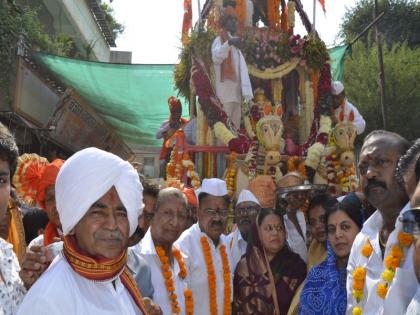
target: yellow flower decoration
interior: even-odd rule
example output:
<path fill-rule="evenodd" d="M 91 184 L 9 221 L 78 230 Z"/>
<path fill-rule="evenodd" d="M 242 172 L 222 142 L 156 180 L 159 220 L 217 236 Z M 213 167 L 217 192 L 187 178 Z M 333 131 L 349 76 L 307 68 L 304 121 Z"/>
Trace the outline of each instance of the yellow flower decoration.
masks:
<path fill-rule="evenodd" d="M 358 307 L 354 307 L 352 313 L 354 315 L 362 315 L 362 311 L 363 311 L 362 307 L 356 306 Z"/>
<path fill-rule="evenodd" d="M 363 290 L 353 290 L 353 292 L 352 293 L 356 300 L 359 301 L 363 299 L 364 295 Z"/>
<path fill-rule="evenodd" d="M 402 232 L 400 232 L 398 236 L 398 240 L 401 245 L 405 247 L 410 247 L 413 241 L 413 236 L 409 234 Z"/>
<path fill-rule="evenodd" d="M 394 277 L 395 273 L 394 271 L 390 269 L 386 269 L 382 274 L 382 279 L 388 282 L 392 282 L 392 281 Z"/>
<path fill-rule="evenodd" d="M 362 255 L 367 258 L 372 254 L 373 250 L 373 249 L 368 239 L 366 243 L 363 247 L 362 250 Z"/>
<path fill-rule="evenodd" d="M 403 257 L 404 255 L 403 249 L 400 246 L 396 245 L 394 246 L 392 246 L 391 249 L 390 254 L 395 258 L 399 258 L 399 259 Z"/>

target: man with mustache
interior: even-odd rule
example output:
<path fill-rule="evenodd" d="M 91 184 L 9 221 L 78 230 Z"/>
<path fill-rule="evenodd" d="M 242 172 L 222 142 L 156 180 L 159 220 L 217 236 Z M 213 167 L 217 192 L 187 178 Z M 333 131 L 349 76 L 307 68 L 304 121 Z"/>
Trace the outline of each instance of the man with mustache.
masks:
<path fill-rule="evenodd" d="M 256 217 L 261 209 L 260 203 L 251 191 L 247 190 L 242 190 L 239 196 L 235 209 L 235 221 L 237 225 L 237 229 L 228 236 L 229 244 L 231 250 L 232 264 L 232 270 L 235 270 L 237 265 L 241 258 L 246 252 L 247 245 L 249 233 L 251 228 L 251 224 L 256 221 Z"/>
<path fill-rule="evenodd" d="M 158 196 L 153 218 L 150 227 L 139 245 L 135 247 L 135 251 L 145 260 L 151 269 L 152 277 L 152 283 L 154 288 L 153 301 L 159 305 L 162 309 L 163 314 L 173 314 L 177 303 L 180 314 L 186 314 L 186 300 L 184 292 L 188 287 L 188 273 L 182 272 L 182 269 L 186 267 L 188 263 L 184 254 L 172 245 L 179 237 L 187 225 L 188 217 L 187 200 L 183 193 L 177 188 L 170 187 L 160 191 Z M 167 280 L 173 284 L 173 292 L 169 291 Z M 172 293 L 176 295 L 176 298 L 170 296 Z"/>
<path fill-rule="evenodd" d="M 60 169 L 55 185 L 56 201 L 64 237 L 63 251 L 56 257 L 48 269 L 31 288 L 18 310 L 19 315 L 58 314 L 160 314 L 160 310 L 149 302 L 145 303 L 126 265 L 127 259 L 127 245 L 129 236 L 133 234 L 137 226 L 137 220 L 142 211 L 142 187 L 137 173 L 131 164 L 112 154 L 95 148 L 88 148 L 78 152 L 68 159 Z"/>
<path fill-rule="evenodd" d="M 226 237 L 222 234 L 226 228 L 228 213 L 229 199 L 226 184 L 224 181 L 217 178 L 203 179 L 201 188 L 196 191 L 199 203 L 198 214 L 198 222 L 182 233 L 179 239 L 175 242 L 175 246 L 189 257 L 191 257 L 191 264 L 189 267 L 190 287 L 194 295 L 194 314 L 206 315 L 209 314 L 230 314 L 232 298 L 232 266 L 230 260 L 230 252 Z"/>
<path fill-rule="evenodd" d="M 407 237 L 402 232 L 401 216 L 411 208 L 404 187 L 396 180 L 395 173 L 398 160 L 409 149 L 409 142 L 399 135 L 388 131 L 377 130 L 369 134 L 365 139 L 361 149 L 359 161 L 359 168 L 361 179 L 361 185 L 368 201 L 378 209 L 366 222 L 354 241 L 347 268 L 347 314 L 377 314 L 403 314 L 416 291 L 417 285 L 412 263 L 413 245 L 406 241 Z"/>

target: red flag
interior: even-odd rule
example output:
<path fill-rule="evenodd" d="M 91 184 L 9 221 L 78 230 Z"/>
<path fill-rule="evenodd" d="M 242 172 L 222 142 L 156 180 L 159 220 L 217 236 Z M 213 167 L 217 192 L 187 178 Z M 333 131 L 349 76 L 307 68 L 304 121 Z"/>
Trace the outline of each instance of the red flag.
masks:
<path fill-rule="evenodd" d="M 318 0 L 320 3 L 324 12 L 325 13 L 326 13 L 325 2 L 325 0 Z"/>
<path fill-rule="evenodd" d="M 184 0 L 184 14 L 182 28 L 182 35 L 181 40 L 184 45 L 188 42 L 188 33 L 192 25 L 192 0 Z"/>

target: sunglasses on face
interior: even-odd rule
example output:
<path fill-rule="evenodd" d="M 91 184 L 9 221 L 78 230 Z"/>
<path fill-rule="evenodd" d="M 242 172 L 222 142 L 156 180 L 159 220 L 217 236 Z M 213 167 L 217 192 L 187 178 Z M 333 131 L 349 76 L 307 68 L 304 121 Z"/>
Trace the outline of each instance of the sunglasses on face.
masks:
<path fill-rule="evenodd" d="M 406 233 L 416 235 L 420 235 L 420 207 L 418 208 L 414 208 L 403 213 L 401 218 L 400 219 L 401 223 L 402 221 L 403 231 Z"/>

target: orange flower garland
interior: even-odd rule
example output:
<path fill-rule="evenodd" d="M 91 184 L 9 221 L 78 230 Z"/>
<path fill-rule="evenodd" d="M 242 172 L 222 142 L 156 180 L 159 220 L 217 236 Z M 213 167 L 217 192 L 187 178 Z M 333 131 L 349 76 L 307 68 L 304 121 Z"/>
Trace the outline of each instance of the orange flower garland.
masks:
<path fill-rule="evenodd" d="M 200 240 L 203 250 L 204 257 L 207 269 L 208 275 L 209 294 L 210 304 L 210 315 L 217 315 L 218 313 L 217 303 L 216 296 L 216 276 L 213 264 L 209 242 L 205 236 L 201 236 Z M 224 298 L 223 315 L 231 315 L 231 305 L 230 301 L 231 293 L 231 277 L 228 258 L 227 255 L 225 245 L 221 245 L 220 250 L 222 261 L 223 270 L 224 288 Z"/>
<path fill-rule="evenodd" d="M 405 257 L 404 248 L 410 247 L 413 241 L 413 237 L 407 233 L 401 232 L 397 236 L 398 241 L 398 245 L 393 245 L 390 250 L 389 255 L 384 260 L 385 269 L 380 276 L 385 281 L 377 285 L 376 292 L 380 298 L 385 299 L 394 277 L 396 270 L 401 264 Z M 353 290 L 352 294 L 358 305 L 365 296 L 363 291 L 366 275 L 366 271 L 365 267 L 358 266 L 353 272 L 353 282 L 352 286 Z M 369 258 L 373 251 L 372 247 L 369 240 L 367 240 L 361 251 L 362 255 L 366 258 Z M 353 308 L 352 313 L 354 315 L 362 315 L 363 310 L 361 306 L 357 305 Z"/>
<path fill-rule="evenodd" d="M 366 276 L 366 271 L 365 267 L 359 266 L 353 272 L 353 279 L 352 290 L 353 288 L 352 294 L 356 301 L 358 305 L 364 297 L 364 290 L 363 292 Z M 361 250 L 362 255 L 368 259 L 372 253 L 373 249 L 368 239 Z M 363 310 L 361 306 L 355 306 L 352 311 L 352 315 L 361 315 Z"/>
<path fill-rule="evenodd" d="M 165 280 L 165 285 L 168 292 L 171 303 L 172 313 L 179 314 L 181 311 L 175 292 L 175 285 L 173 280 L 172 275 L 169 259 L 166 255 L 164 250 L 160 246 L 156 246 L 156 251 L 158 255 L 161 265 L 162 274 Z M 185 279 L 187 275 L 187 271 L 186 266 L 181 253 L 177 248 L 173 248 L 172 253 L 174 257 L 177 261 L 180 268 L 179 274 L 180 278 Z M 184 289 L 184 293 L 186 310 L 186 314 L 191 315 L 193 314 L 194 307 L 192 291 L 188 289 Z"/>
<path fill-rule="evenodd" d="M 385 258 L 384 263 L 386 268 L 383 272 L 381 276 L 385 283 L 380 283 L 377 288 L 377 292 L 378 296 L 385 300 L 388 290 L 392 283 L 396 270 L 401 264 L 404 259 L 404 248 L 407 248 L 411 246 L 413 240 L 412 236 L 401 231 L 398 235 L 398 244 L 391 247 L 389 255 Z"/>

